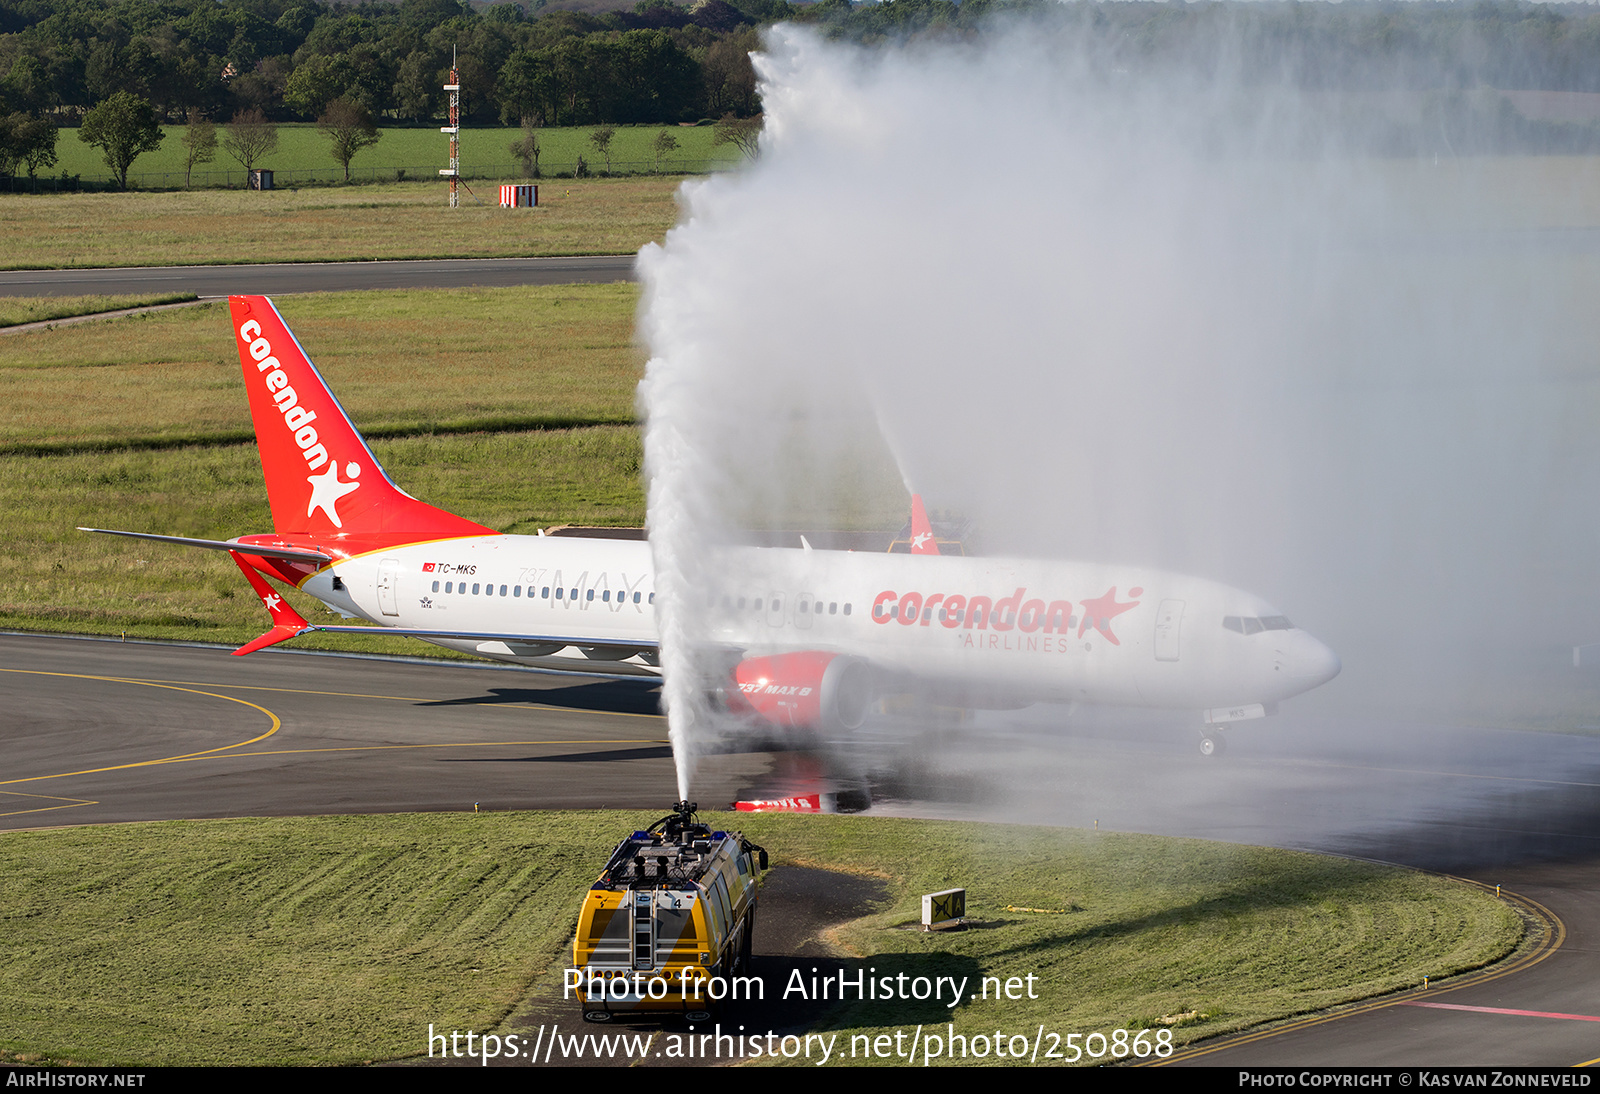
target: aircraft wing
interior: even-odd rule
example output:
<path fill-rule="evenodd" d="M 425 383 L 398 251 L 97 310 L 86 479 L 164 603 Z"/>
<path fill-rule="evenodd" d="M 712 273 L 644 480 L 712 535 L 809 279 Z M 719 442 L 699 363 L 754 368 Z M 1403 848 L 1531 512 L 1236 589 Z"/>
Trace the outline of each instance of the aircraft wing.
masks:
<path fill-rule="evenodd" d="M 463 630 L 407 628 L 379 626 L 311 625 L 309 629 L 322 632 L 416 637 L 426 639 L 457 639 L 462 640 L 515 642 L 520 644 L 605 649 L 629 649 L 642 651 L 659 649 L 659 642 L 655 640 L 637 640 L 615 641 L 597 640 L 592 636 L 585 637 L 532 634 L 525 632 L 490 632 Z"/>

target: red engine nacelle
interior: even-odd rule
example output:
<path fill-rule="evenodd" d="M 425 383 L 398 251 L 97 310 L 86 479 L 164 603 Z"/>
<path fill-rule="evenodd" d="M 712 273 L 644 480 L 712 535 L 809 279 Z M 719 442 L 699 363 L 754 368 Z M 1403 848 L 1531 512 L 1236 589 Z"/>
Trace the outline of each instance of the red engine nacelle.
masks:
<path fill-rule="evenodd" d="M 733 670 L 735 690 L 730 697 L 772 724 L 808 730 L 855 730 L 863 724 L 875 692 L 869 667 L 860 660 L 839 654 L 819 651 L 804 651 L 743 660 Z"/>

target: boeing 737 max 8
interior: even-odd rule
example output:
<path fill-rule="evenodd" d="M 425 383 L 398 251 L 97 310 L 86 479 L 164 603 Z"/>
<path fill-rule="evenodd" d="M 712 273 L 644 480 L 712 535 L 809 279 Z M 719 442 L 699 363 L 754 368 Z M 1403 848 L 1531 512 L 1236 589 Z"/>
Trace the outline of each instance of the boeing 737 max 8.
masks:
<path fill-rule="evenodd" d="M 1258 597 L 1208 580 L 1124 566 L 938 555 L 918 499 L 914 501 L 914 549 L 909 555 L 731 547 L 711 570 L 722 578 L 695 606 L 729 677 L 708 682 L 744 713 L 784 726 L 853 729 L 883 691 L 915 687 L 976 705 L 1068 701 L 1199 710 L 1206 725 L 1262 716 L 1281 700 L 1323 684 L 1340 670 L 1334 653 Z M 228 551 L 269 611 L 273 627 L 236 653 L 246 653 L 313 631 L 371 631 L 371 627 L 313 626 L 296 613 L 264 578 L 291 584 L 338 612 L 410 636 L 501 661 L 585 671 L 658 673 L 653 556 L 644 542 L 502 534 L 414 499 L 389 479 L 267 297 L 234 297 L 229 301 L 276 532 L 219 542 L 128 531 L 115 534 Z"/>

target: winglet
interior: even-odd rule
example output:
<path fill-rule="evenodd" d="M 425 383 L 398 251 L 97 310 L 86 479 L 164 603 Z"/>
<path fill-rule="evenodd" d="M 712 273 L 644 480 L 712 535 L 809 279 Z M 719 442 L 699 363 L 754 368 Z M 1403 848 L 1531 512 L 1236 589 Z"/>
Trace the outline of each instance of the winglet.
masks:
<path fill-rule="evenodd" d="M 268 611 L 273 624 L 271 629 L 254 640 L 234 651 L 233 656 L 243 656 L 308 632 L 313 629 L 253 568 L 247 565 L 237 552 L 229 553 Z"/>
<path fill-rule="evenodd" d="M 940 555 L 920 494 L 913 494 L 911 499 L 912 505 L 911 534 L 911 554 Z"/>

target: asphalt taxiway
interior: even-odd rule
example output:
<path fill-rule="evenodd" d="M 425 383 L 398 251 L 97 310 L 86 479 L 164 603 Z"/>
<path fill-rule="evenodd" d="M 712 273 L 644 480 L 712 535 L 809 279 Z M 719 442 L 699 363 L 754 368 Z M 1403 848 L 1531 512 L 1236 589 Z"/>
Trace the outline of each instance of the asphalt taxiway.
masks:
<path fill-rule="evenodd" d="M 191 292 L 204 298 L 236 294 L 284 295 L 293 293 L 361 290 L 511 286 L 617 282 L 634 279 L 634 255 L 602 255 L 561 257 L 398 261 L 326 262 L 0 271 L 0 296 L 41 296 Z"/>
<path fill-rule="evenodd" d="M 218 649 L 73 639 L 2 637 L 0 664 L 0 828 L 184 818 L 438 810 L 624 807 L 658 809 L 675 798 L 673 766 L 653 684 L 524 671 L 291 653 L 237 659 Z"/>

